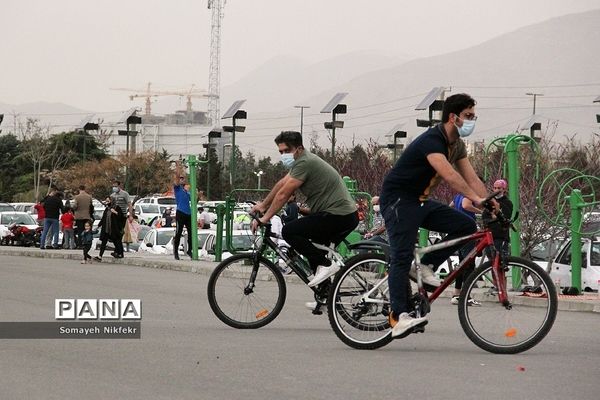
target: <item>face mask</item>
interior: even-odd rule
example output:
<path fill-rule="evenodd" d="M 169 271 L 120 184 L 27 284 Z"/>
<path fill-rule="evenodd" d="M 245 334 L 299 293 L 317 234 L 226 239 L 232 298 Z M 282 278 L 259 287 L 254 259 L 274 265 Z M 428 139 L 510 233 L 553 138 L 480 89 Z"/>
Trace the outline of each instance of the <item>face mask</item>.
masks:
<path fill-rule="evenodd" d="M 374 205 L 373 207 L 373 211 L 377 213 L 381 212 L 380 211 L 380 206 L 378 205 Z"/>
<path fill-rule="evenodd" d="M 500 192 L 502 193 L 500 193 L 493 197 L 495 197 L 495 199 L 502 199 L 500 198 L 504 197 L 504 193 Z"/>
<path fill-rule="evenodd" d="M 460 127 L 456 126 L 460 137 L 465 137 L 469 136 L 473 133 L 475 126 L 475 120 L 464 120 L 460 119 L 463 121 L 463 125 Z"/>
<path fill-rule="evenodd" d="M 113 193 L 117 193 L 119 190 L 119 188 L 117 187 L 112 187 L 112 191 Z"/>
<path fill-rule="evenodd" d="M 292 153 L 283 153 L 285 154 L 281 154 L 281 161 L 284 166 L 289 169 L 291 169 L 294 163 L 294 157 Z"/>

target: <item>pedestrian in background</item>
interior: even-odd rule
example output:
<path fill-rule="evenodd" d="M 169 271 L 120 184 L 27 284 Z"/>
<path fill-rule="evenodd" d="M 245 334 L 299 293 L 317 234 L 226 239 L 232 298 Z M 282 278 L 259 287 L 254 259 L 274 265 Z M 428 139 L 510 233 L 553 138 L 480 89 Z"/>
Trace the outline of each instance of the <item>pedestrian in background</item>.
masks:
<path fill-rule="evenodd" d="M 63 213 L 60 218 L 61 225 L 61 230 L 63 234 L 63 248 L 68 249 L 75 249 L 76 247 L 74 231 L 74 222 L 75 220 L 73 212 L 71 208 L 67 207 Z"/>
<path fill-rule="evenodd" d="M 128 212 L 131 218 L 134 214 L 130 198 L 129 193 L 122 189 L 120 181 L 116 180 L 113 183 L 111 196 L 111 204 L 113 208 L 119 210 L 120 216 L 118 219 L 119 227 L 111 227 L 114 229 L 118 229 L 119 235 L 114 237 L 115 250 L 114 254 L 110 253 L 116 258 L 124 258 L 123 243 L 122 238 L 123 238 L 127 214 Z"/>
<path fill-rule="evenodd" d="M 122 232 L 121 227 L 125 222 L 125 218 L 120 207 L 114 203 L 111 197 L 107 197 L 103 203 L 106 207 L 98 226 L 100 230 L 100 238 L 101 242 L 99 256 L 93 258 L 95 261 L 101 261 L 108 241 L 112 241 L 115 247 L 115 251 L 111 255 L 115 258 L 123 258 Z"/>
<path fill-rule="evenodd" d="M 81 246 L 81 241 L 80 236 L 84 229 L 85 222 L 92 220 L 93 214 L 93 209 L 92 196 L 85 191 L 85 186 L 80 184 L 79 189 L 79 193 L 75 196 L 73 201 L 73 205 L 75 224 L 75 232 L 77 244 L 79 246 Z"/>
<path fill-rule="evenodd" d="M 173 187 L 177 205 L 176 212 L 176 232 L 173 241 L 173 251 L 175 260 L 179 260 L 179 256 L 178 252 L 180 240 L 182 235 L 183 229 L 185 226 L 187 232 L 188 246 L 187 254 L 191 257 L 192 242 L 191 231 L 191 215 L 190 192 L 189 194 L 190 185 L 186 183 L 186 176 L 180 163 L 176 161 L 176 166 L 173 177 Z"/>
<path fill-rule="evenodd" d="M 58 249 L 59 247 L 58 243 L 59 235 L 59 220 L 60 214 L 63 210 L 62 195 L 57 191 L 56 187 L 52 187 L 48 196 L 43 200 L 43 204 L 45 212 L 44 227 L 40 241 L 40 249 L 51 248 Z M 46 244 L 47 235 L 51 235 L 52 239 L 52 245 Z"/>
<path fill-rule="evenodd" d="M 92 230 L 92 225 L 91 221 L 87 221 L 84 225 L 84 230 L 81 236 L 81 241 L 83 252 L 84 260 L 80 263 L 85 264 L 92 262 L 92 257 L 88 254 L 91 249 L 94 234 L 98 233 L 98 230 Z"/>

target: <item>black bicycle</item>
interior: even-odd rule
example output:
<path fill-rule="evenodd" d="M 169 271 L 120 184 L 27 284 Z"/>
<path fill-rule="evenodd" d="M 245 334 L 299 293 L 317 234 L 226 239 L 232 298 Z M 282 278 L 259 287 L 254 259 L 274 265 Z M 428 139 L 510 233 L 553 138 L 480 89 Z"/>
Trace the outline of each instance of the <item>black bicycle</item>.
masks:
<path fill-rule="evenodd" d="M 284 305 L 287 291 L 284 276 L 278 266 L 268 258 L 266 253 L 270 252 L 283 261 L 306 285 L 312 278 L 313 272 L 308 264 L 296 251 L 288 247 L 279 247 L 274 240 L 281 238 L 272 232 L 271 224 L 263 224 L 264 230 L 261 243 L 258 239 L 257 249 L 249 253 L 237 254 L 222 261 L 211 274 L 207 289 L 209 305 L 216 316 L 227 325 L 240 329 L 254 329 L 262 327 L 273 321 L 281 311 Z M 312 288 L 317 305 L 312 314 L 322 314 L 321 307 L 326 303 L 332 279 L 329 279 Z M 344 264 L 344 258 L 336 252 L 333 244 L 329 246 L 313 243 L 318 248 L 326 252 L 326 257 L 333 263 Z M 338 237 L 343 238 L 350 232 L 345 232 Z"/>

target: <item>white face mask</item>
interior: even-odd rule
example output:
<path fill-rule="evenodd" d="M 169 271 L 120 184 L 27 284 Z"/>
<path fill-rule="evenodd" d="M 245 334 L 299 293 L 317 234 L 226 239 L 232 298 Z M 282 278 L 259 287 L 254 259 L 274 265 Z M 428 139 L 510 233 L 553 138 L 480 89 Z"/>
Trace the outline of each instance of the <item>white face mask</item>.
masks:
<path fill-rule="evenodd" d="M 465 137 L 469 136 L 473 133 L 475 126 L 475 120 L 467 120 L 457 117 L 457 118 L 462 120 L 464 124 L 460 127 L 456 126 L 460 137 Z"/>
<path fill-rule="evenodd" d="M 381 212 L 380 211 L 380 206 L 378 205 L 373 205 L 373 211 L 377 213 Z"/>
<path fill-rule="evenodd" d="M 284 153 L 282 154 L 281 155 L 281 161 L 284 166 L 289 169 L 291 169 L 294 163 L 294 157 L 292 153 Z"/>

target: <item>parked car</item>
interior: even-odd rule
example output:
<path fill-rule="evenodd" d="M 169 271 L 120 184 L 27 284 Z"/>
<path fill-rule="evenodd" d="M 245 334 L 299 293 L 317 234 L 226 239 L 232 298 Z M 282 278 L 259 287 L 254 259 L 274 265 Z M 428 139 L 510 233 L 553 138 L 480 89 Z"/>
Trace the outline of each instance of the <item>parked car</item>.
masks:
<path fill-rule="evenodd" d="M 8 238 L 12 235 L 10 229 L 10 225 L 16 224 L 26 228 L 31 231 L 35 232 L 39 226 L 34 218 L 30 215 L 25 212 L 7 211 L 9 212 L 0 212 L 0 241 L 5 243 Z"/>
<path fill-rule="evenodd" d="M 198 254 L 200 258 L 213 260 L 215 255 L 216 233 L 214 230 L 198 230 Z M 253 246 L 254 235 L 248 230 L 234 230 L 232 233 L 232 244 L 236 250 L 236 252 L 241 252 L 251 250 Z M 183 254 L 187 253 L 188 248 L 187 243 L 187 233 L 185 233 L 182 238 L 180 243 L 179 252 Z M 223 248 L 222 259 L 226 259 L 232 255 L 226 248 L 226 240 L 224 232 L 223 234 Z M 166 248 L 172 253 L 173 246 L 172 239 Z"/>
<path fill-rule="evenodd" d="M 36 203 L 26 202 L 22 202 L 18 203 L 9 203 L 14 207 L 15 211 L 23 212 L 27 212 L 29 214 L 37 214 L 37 213 L 33 208 L 34 204 Z"/>
<path fill-rule="evenodd" d="M 136 204 L 154 204 L 164 206 L 176 206 L 176 201 L 174 197 L 166 196 L 152 196 L 150 197 L 146 197 L 138 199 L 135 203 Z"/>
<path fill-rule="evenodd" d="M 581 282 L 583 291 L 599 290 L 600 274 L 600 237 L 592 237 L 590 238 L 582 238 Z M 555 258 L 554 258 L 550 267 L 550 274 L 554 282 L 558 283 L 560 287 L 570 287 L 572 284 L 571 273 L 572 275 L 571 256 L 571 239 L 567 239 L 561 247 Z M 533 260 L 544 269 L 548 269 L 548 261 Z"/>
<path fill-rule="evenodd" d="M 140 252 L 144 251 L 156 254 L 169 254 L 166 247 L 173 237 L 175 233 L 175 228 L 154 228 L 149 230 L 145 236 L 139 247 Z"/>
<path fill-rule="evenodd" d="M 0 212 L 13 212 L 17 210 L 11 205 L 12 204 L 7 203 L 0 202 Z"/>
<path fill-rule="evenodd" d="M 138 217 L 138 223 L 146 225 L 152 220 L 156 217 L 161 217 L 162 213 L 160 208 L 158 204 L 144 203 L 139 203 L 139 202 L 135 204 L 134 209 L 135 213 Z"/>

